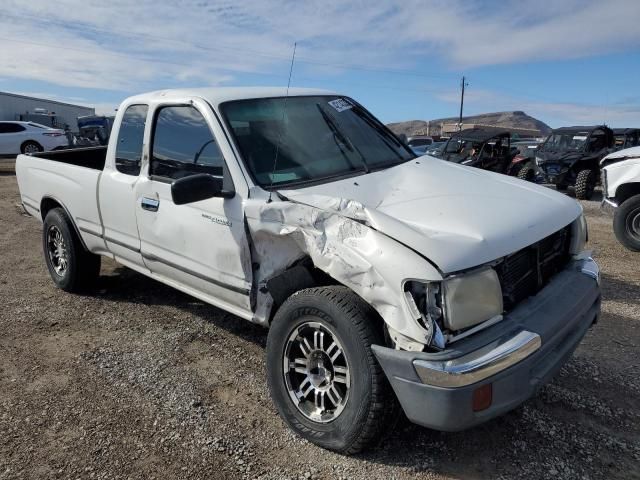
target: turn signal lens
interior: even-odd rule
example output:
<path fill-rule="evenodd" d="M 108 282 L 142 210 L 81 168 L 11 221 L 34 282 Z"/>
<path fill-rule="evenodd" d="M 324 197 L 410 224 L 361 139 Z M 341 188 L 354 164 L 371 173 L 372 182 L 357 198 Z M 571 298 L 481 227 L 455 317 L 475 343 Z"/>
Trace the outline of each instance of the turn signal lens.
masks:
<path fill-rule="evenodd" d="M 489 383 L 478 388 L 474 390 L 473 394 L 472 407 L 474 412 L 482 411 L 490 407 L 492 403 L 492 385 L 493 384 Z"/>

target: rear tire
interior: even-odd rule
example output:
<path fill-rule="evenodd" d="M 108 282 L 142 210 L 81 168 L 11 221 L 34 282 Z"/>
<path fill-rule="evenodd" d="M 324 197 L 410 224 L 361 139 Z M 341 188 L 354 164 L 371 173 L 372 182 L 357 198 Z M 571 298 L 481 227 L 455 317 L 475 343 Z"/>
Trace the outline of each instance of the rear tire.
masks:
<path fill-rule="evenodd" d="M 38 143 L 34 141 L 28 140 L 30 141 L 27 141 L 22 144 L 20 149 L 22 154 L 25 154 L 41 152 L 44 150 L 42 146 Z"/>
<path fill-rule="evenodd" d="M 344 286 L 330 286 L 302 290 L 289 297 L 278 310 L 272 323 L 267 340 L 267 371 L 269 388 L 276 407 L 287 425 L 300 436 L 321 447 L 346 454 L 353 454 L 361 451 L 379 440 L 396 415 L 395 398 L 386 378 L 371 349 L 371 344 L 383 344 L 383 335 L 375 326 L 375 313 L 367 303 Z"/>
<path fill-rule="evenodd" d="M 616 210 L 614 215 L 613 228 L 616 237 L 623 246 L 632 251 L 640 252 L 640 195 L 635 195 L 622 203 Z"/>
<path fill-rule="evenodd" d="M 88 290 L 94 285 L 100 270 L 101 257 L 85 250 L 68 217 L 62 208 L 54 208 L 48 212 L 45 218 L 43 229 L 43 250 L 48 270 L 53 281 L 57 287 L 65 291 L 76 293 Z"/>
<path fill-rule="evenodd" d="M 586 169 L 578 172 L 576 179 L 575 188 L 575 194 L 577 199 L 585 200 L 589 200 L 593 195 L 595 188 L 597 179 L 595 171 L 590 169 Z"/>

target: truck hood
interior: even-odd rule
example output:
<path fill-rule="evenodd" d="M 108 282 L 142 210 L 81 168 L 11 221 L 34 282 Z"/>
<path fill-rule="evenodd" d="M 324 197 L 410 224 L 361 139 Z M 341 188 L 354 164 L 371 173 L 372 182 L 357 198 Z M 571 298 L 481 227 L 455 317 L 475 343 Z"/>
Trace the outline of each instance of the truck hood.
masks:
<path fill-rule="evenodd" d="M 620 150 L 609 154 L 602 159 L 601 164 L 602 165 L 606 164 L 613 160 L 618 161 L 624 160 L 632 158 L 640 158 L 640 146 L 638 146 Z"/>
<path fill-rule="evenodd" d="M 418 252 L 433 263 L 445 274 L 474 267 L 497 259 L 521 249 L 553 233 L 575 220 L 581 214 L 581 206 L 574 200 L 549 189 L 503 175 L 458 165 L 428 156 L 424 156 L 389 169 L 311 187 L 280 192 L 291 201 L 336 213 L 363 223 L 375 229 Z"/>

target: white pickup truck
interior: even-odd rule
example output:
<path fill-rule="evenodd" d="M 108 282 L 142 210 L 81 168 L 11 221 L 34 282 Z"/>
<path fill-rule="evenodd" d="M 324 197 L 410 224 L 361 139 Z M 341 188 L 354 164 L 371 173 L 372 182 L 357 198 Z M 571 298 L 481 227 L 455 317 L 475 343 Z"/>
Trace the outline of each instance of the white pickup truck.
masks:
<path fill-rule="evenodd" d="M 100 271 L 100 256 L 107 256 L 130 268 L 243 318 L 270 328 L 267 343 L 267 375 L 272 398 L 283 419 L 297 433 L 322 447 L 346 453 L 358 452 L 382 436 L 399 402 L 410 421 L 445 432 L 465 429 L 513 409 L 527 399 L 565 363 L 600 313 L 599 268 L 584 249 L 588 230 L 579 203 L 561 194 L 517 179 L 414 154 L 362 106 L 348 97 L 317 90 L 268 88 L 223 88 L 161 91 L 129 98 L 120 106 L 108 147 L 18 156 L 17 177 L 24 209 L 43 222 L 43 254 L 54 284 L 72 293 L 89 287 Z"/>
<path fill-rule="evenodd" d="M 614 210 L 614 216 L 613 227 L 616 237 L 620 243 L 630 250 L 635 251 L 640 251 L 640 147 L 632 147 L 609 154 L 601 161 L 603 190 L 603 205 L 609 207 Z"/>

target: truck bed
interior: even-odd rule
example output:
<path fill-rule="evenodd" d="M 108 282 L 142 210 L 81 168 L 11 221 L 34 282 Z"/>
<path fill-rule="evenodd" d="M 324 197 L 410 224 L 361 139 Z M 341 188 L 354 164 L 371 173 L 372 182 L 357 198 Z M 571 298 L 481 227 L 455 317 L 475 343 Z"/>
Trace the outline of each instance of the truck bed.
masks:
<path fill-rule="evenodd" d="M 102 171 L 105 164 L 107 152 L 107 146 L 99 146 L 76 149 L 66 149 L 38 153 L 30 156 L 78 166 L 80 166 Z"/>
<path fill-rule="evenodd" d="M 72 218 L 85 242 L 87 241 L 86 232 L 91 232 L 94 236 L 102 234 L 102 226 L 97 201 L 97 191 L 100 177 L 106 160 L 107 147 L 92 147 L 81 149 L 72 149 L 40 153 L 32 155 L 18 155 L 16 162 L 16 175 L 20 191 L 22 203 L 27 212 L 42 221 L 44 212 L 53 205 L 62 206 Z"/>

